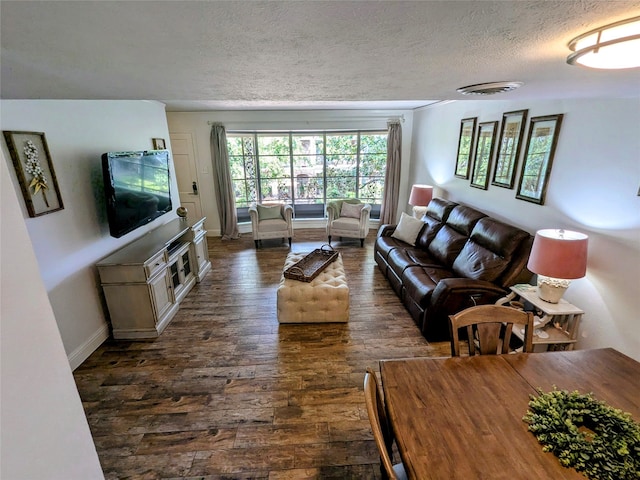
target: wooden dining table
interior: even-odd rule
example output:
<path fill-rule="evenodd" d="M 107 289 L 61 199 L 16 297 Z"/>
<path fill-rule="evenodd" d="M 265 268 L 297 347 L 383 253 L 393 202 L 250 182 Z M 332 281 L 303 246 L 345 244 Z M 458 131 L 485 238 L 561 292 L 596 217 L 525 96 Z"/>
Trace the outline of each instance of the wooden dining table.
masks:
<path fill-rule="evenodd" d="M 538 393 L 537 389 L 550 392 L 554 388 L 593 394 L 595 398 L 631 414 L 636 421 L 640 420 L 640 363 L 613 349 L 603 349 L 446 358 L 418 358 L 383 360 L 379 363 L 386 405 L 398 448 L 408 477 L 415 480 L 524 479 L 586 479 L 583 475 L 571 468 L 562 467 L 553 453 L 543 452 L 542 448 L 523 420 L 531 395 Z"/>

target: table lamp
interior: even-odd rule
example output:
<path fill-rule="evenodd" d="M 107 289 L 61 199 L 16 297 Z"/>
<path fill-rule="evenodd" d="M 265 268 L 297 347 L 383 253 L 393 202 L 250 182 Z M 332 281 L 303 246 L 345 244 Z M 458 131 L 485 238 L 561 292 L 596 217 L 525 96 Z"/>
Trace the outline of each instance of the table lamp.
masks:
<path fill-rule="evenodd" d="M 409 205 L 413 206 L 413 216 L 416 218 L 420 218 L 426 213 L 427 207 L 433 196 L 433 186 L 416 184 L 412 186 L 409 201 Z"/>
<path fill-rule="evenodd" d="M 538 289 L 538 295 L 542 300 L 552 303 L 558 303 L 572 280 L 584 277 L 586 273 L 588 236 L 582 233 L 560 229 L 544 229 L 536 232 L 529 261 L 527 266 L 530 271 L 538 275 L 537 285 Z"/>

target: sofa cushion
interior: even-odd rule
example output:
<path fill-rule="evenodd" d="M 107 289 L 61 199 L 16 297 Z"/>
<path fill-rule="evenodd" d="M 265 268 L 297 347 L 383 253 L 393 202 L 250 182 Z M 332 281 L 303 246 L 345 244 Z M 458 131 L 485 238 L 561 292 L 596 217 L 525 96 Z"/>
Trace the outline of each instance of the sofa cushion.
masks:
<path fill-rule="evenodd" d="M 429 245 L 428 250 L 432 257 L 446 267 L 450 267 L 464 246 L 468 238 L 464 235 L 463 235 L 447 225 L 444 225 L 437 233 Z"/>
<path fill-rule="evenodd" d="M 406 243 L 390 236 L 381 236 L 376 239 L 375 246 L 376 254 L 379 254 L 382 258 L 386 260 L 391 251 L 397 248 L 403 248 L 407 246 Z"/>
<path fill-rule="evenodd" d="M 472 232 L 471 236 L 471 240 L 505 258 L 510 258 L 523 240 L 530 236 L 529 233 L 518 228 L 488 217 L 479 220 Z"/>
<path fill-rule="evenodd" d="M 427 207 L 427 210 L 425 215 L 430 217 L 443 223 L 445 222 L 453 209 L 457 204 L 457 203 L 449 201 L 439 198 L 433 198 Z"/>
<path fill-rule="evenodd" d="M 425 226 L 416 240 L 416 245 L 423 249 L 426 249 L 446 220 L 452 210 L 457 204 L 440 198 L 432 199 L 427 208 L 426 214 L 421 219 L 425 224 Z"/>
<path fill-rule="evenodd" d="M 439 266 L 439 262 L 432 258 L 428 252 L 415 248 L 398 248 L 390 252 L 387 259 L 388 266 L 399 276 L 403 273 L 404 269 L 410 266 L 421 265 Z"/>
<path fill-rule="evenodd" d="M 422 221 L 402 212 L 400 220 L 392 235 L 392 237 L 403 241 L 412 246 L 414 246 L 419 233 L 425 224 Z"/>
<path fill-rule="evenodd" d="M 416 246 L 423 249 L 426 249 L 442 226 L 444 225 L 441 221 L 433 218 L 427 215 L 424 215 L 421 220 L 425 226 L 424 226 L 416 240 Z"/>
<path fill-rule="evenodd" d="M 453 263 L 453 270 L 457 275 L 476 280 L 483 280 L 491 282 L 497 279 L 508 263 L 503 258 L 469 240 Z"/>
<path fill-rule="evenodd" d="M 497 280 L 500 276 L 511 263 L 513 253 L 522 242 L 529 236 L 527 232 L 487 217 L 479 220 L 472 232 L 471 236 L 454 262 L 453 269 L 456 274 L 468 278 L 493 282 Z"/>
<path fill-rule="evenodd" d="M 486 217 L 487 215 L 474 209 L 473 208 L 461 205 L 457 205 L 451 212 L 446 220 L 446 224 L 461 234 L 468 238 L 476 224 L 480 219 Z"/>
<path fill-rule="evenodd" d="M 405 290 L 405 296 L 411 297 L 415 303 L 424 309 L 429 305 L 431 296 L 439 281 L 442 279 L 455 277 L 456 275 L 447 269 L 435 266 L 413 266 L 405 269 L 402 278 L 402 283 Z"/>

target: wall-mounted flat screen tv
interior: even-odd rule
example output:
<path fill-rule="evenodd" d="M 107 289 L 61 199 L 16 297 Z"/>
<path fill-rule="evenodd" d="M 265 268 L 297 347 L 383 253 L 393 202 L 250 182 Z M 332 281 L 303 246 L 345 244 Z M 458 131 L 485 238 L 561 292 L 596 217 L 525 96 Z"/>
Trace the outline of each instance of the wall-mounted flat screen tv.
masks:
<path fill-rule="evenodd" d="M 111 152 L 102 155 L 102 164 L 108 219 L 111 236 L 118 238 L 154 220 L 162 215 L 171 211 L 172 207 L 170 188 L 171 181 L 169 152 L 165 150 L 152 150 L 150 151 Z"/>

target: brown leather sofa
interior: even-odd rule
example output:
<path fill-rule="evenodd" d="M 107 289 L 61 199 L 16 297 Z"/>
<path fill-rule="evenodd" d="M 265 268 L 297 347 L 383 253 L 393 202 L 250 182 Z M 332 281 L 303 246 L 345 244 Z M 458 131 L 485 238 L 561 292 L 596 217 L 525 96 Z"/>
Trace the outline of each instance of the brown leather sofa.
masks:
<path fill-rule="evenodd" d="M 470 306 L 493 303 L 508 292 L 508 287 L 518 283 L 528 283 L 532 276 L 526 267 L 530 252 L 533 238 L 528 232 L 496 220 L 473 208 L 435 197 L 428 206 L 426 214 L 421 219 L 424 223 L 414 246 L 391 236 L 397 225 L 382 225 L 379 229 L 374 248 L 375 261 L 427 339 L 432 340 L 449 339 L 448 315 L 456 313 Z"/>

